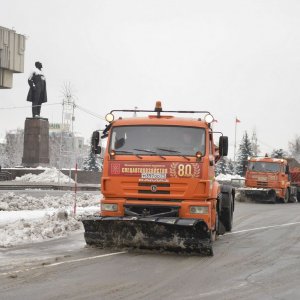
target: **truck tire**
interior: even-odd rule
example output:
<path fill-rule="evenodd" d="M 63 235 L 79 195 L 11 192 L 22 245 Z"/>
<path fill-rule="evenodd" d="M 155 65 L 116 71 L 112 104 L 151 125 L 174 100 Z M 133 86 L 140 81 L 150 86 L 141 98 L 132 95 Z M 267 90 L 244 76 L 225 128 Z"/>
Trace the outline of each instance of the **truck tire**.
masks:
<path fill-rule="evenodd" d="M 226 230 L 226 231 L 230 231 L 232 230 L 233 212 L 233 202 L 232 193 L 231 195 L 230 193 L 225 196 L 229 197 L 229 207 L 222 207 L 221 213 L 220 215 L 220 219 Z"/>
<path fill-rule="evenodd" d="M 286 189 L 285 195 L 283 199 L 283 203 L 288 203 L 290 198 L 290 194 L 289 189 Z"/>

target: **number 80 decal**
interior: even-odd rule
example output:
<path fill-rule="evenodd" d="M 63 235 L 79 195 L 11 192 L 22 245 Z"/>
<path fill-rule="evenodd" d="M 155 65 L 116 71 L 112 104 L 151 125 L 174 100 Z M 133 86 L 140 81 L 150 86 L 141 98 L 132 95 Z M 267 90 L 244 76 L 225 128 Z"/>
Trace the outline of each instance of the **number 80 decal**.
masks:
<path fill-rule="evenodd" d="M 170 177 L 192 177 L 192 178 L 201 176 L 200 175 L 200 167 L 198 163 L 185 163 L 187 164 L 179 163 L 172 163 L 170 167 Z"/>

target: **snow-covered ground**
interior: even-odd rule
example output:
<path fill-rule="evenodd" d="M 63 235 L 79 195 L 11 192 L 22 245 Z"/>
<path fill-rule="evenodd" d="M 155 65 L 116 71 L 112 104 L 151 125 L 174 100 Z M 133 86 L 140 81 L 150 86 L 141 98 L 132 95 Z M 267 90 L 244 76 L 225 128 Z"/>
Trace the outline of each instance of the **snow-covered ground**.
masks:
<path fill-rule="evenodd" d="M 219 174 L 216 178 L 216 180 L 223 181 L 231 181 L 233 179 L 239 179 L 241 180 L 245 179 L 245 178 L 239 175 L 223 174 Z"/>
<path fill-rule="evenodd" d="M 36 174 L 29 173 L 24 175 L 20 177 L 16 177 L 15 181 L 29 182 L 42 183 L 74 183 L 74 182 L 70 177 L 65 175 L 57 169 L 55 168 L 45 168 L 45 171 L 41 173 L 36 175 Z"/>
<path fill-rule="evenodd" d="M 64 236 L 72 231 L 78 230 L 83 228 L 80 220 L 83 216 L 98 213 L 100 210 L 100 201 L 101 195 L 82 193 L 77 194 L 76 199 L 76 216 L 74 212 L 75 194 L 69 192 L 62 196 L 53 196 L 47 195 L 41 198 L 36 198 L 29 195 L 24 192 L 24 194 L 16 194 L 11 191 L 6 193 L 0 193 L 0 247 L 6 247 L 40 241 L 47 239 Z"/>

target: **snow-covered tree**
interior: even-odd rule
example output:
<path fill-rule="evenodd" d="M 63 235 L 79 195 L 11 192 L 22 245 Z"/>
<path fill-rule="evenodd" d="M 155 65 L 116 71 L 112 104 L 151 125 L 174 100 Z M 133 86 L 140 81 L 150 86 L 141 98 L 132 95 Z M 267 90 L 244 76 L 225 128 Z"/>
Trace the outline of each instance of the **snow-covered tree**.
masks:
<path fill-rule="evenodd" d="M 2 167 L 14 167 L 20 165 L 21 165 L 22 161 L 23 151 L 24 135 L 24 131 L 20 129 L 16 129 L 18 130 L 13 130 L 6 133 L 6 137 L 5 138 L 6 142 L 3 150 L 3 159 L 2 157 L 3 162 Z"/>
<path fill-rule="evenodd" d="M 0 166 L 5 167 L 6 167 L 8 163 L 7 162 L 7 158 L 5 149 L 6 147 L 6 143 L 4 142 L 0 142 Z"/>
<path fill-rule="evenodd" d="M 217 162 L 216 167 L 216 175 L 223 174 L 233 174 L 233 168 L 232 161 L 226 157 L 223 157 Z"/>
<path fill-rule="evenodd" d="M 216 176 L 220 174 L 226 174 L 227 166 L 226 158 L 225 157 L 221 157 L 219 161 L 216 163 L 216 167 L 215 170 Z"/>
<path fill-rule="evenodd" d="M 290 142 L 289 143 L 289 149 L 292 157 L 296 159 L 298 161 L 300 161 L 300 136 L 296 136 L 294 140 Z"/>
<path fill-rule="evenodd" d="M 90 149 L 88 156 L 84 161 L 82 166 L 84 170 L 95 171 L 101 171 L 102 169 L 102 160 L 94 154 L 92 144 L 92 140 L 91 138 Z"/>
<path fill-rule="evenodd" d="M 288 155 L 288 153 L 284 150 L 280 148 L 281 149 L 274 149 L 271 154 L 271 157 L 276 158 L 286 158 Z"/>
<path fill-rule="evenodd" d="M 236 163 L 236 174 L 243 176 L 245 175 L 247 165 L 249 156 L 250 157 L 253 156 L 253 151 L 251 143 L 247 133 L 247 131 L 245 131 L 244 135 L 240 144 L 239 147 Z"/>
<path fill-rule="evenodd" d="M 228 159 L 228 170 L 229 174 L 234 175 L 236 174 L 235 169 L 236 169 L 235 166 L 234 161 L 232 159 Z"/>
<path fill-rule="evenodd" d="M 67 131 L 60 132 L 50 131 L 49 134 L 49 150 L 50 166 L 58 168 L 74 168 L 76 162 L 79 169 L 81 169 L 84 161 L 88 153 L 89 149 L 88 145 L 84 144 L 84 139 L 77 135 Z"/>

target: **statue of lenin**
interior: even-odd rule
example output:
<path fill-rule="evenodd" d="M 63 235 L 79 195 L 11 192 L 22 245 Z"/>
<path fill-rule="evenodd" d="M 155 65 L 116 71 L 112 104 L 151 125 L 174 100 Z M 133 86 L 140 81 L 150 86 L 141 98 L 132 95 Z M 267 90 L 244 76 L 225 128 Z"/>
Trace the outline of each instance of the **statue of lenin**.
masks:
<path fill-rule="evenodd" d="M 30 76 L 28 80 L 28 83 L 30 87 L 27 97 L 27 101 L 33 102 L 32 103 L 32 117 L 34 118 L 38 118 L 40 117 L 41 107 L 42 103 L 48 102 L 47 101 L 46 80 L 42 71 L 42 63 L 39 62 L 35 62 L 35 67 L 36 67 L 32 73 L 31 72 Z"/>

